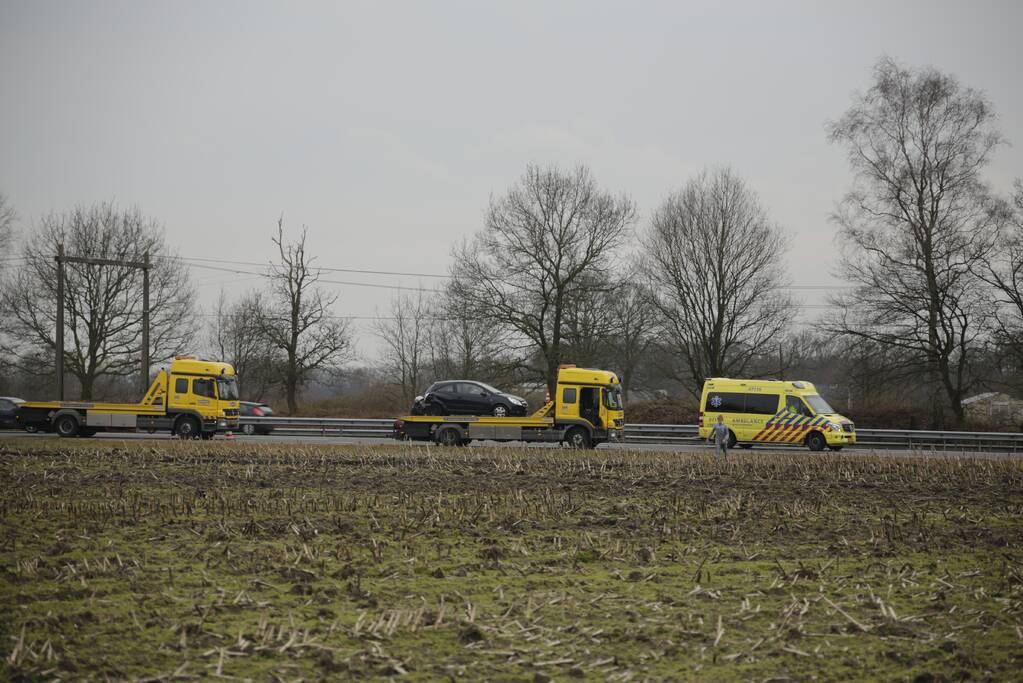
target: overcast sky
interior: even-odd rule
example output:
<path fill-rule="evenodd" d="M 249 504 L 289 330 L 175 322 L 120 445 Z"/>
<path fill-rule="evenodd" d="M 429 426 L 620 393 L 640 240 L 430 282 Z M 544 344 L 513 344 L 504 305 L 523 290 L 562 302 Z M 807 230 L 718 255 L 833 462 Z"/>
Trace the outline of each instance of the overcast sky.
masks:
<path fill-rule="evenodd" d="M 504 193 L 528 164 L 588 165 L 604 188 L 630 193 L 640 208 L 639 230 L 665 195 L 705 167 L 729 165 L 752 185 L 773 217 L 793 239 L 788 258 L 793 284 L 817 286 L 835 285 L 835 229 L 827 217 L 852 180 L 843 150 L 827 143 L 824 124 L 844 113 L 855 90 L 869 88 L 872 66 L 883 53 L 912 66 L 932 65 L 987 93 L 1011 144 L 998 150 L 987 177 L 1002 192 L 1023 172 L 1023 54 L 1019 42 L 1023 3 L 1017 2 L 433 2 L 0 2 L 0 187 L 21 215 L 20 231 L 30 238 L 42 214 L 104 199 L 138 207 L 164 223 L 170 243 L 184 256 L 263 262 L 273 255 L 270 236 L 282 211 L 288 228 L 309 227 L 309 243 L 324 267 L 444 274 L 452 244 L 478 230 L 490 195 Z M 394 290 L 333 284 L 341 293 L 337 314 L 362 316 L 385 315 Z M 203 305 L 210 306 L 223 286 L 233 295 L 260 284 L 256 277 L 196 269 Z M 404 286 L 436 286 L 430 278 L 331 273 L 333 280 Z M 359 351 L 371 357 L 377 345 L 363 332 Z M 796 291 L 808 304 L 820 301 L 821 291 Z"/>

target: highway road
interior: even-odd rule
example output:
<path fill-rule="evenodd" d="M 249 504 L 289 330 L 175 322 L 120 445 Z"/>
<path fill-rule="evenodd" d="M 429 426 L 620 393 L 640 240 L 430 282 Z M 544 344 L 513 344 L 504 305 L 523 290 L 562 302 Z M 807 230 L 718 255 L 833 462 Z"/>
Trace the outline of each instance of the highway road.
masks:
<path fill-rule="evenodd" d="M 324 445 L 381 445 L 398 443 L 385 438 L 306 435 L 272 435 L 234 436 L 232 440 L 238 443 Z M 842 453 L 859 454 L 908 455 L 928 457 L 979 458 L 1012 458 L 1023 459 L 1023 454 L 1003 452 L 980 452 L 950 448 L 946 450 L 921 448 L 907 449 L 864 447 L 854 446 L 845 448 Z M 597 450 L 602 451 L 612 450 L 645 452 L 712 453 L 712 446 L 698 442 L 677 444 L 647 443 L 602 444 Z M 165 442 L 175 440 L 170 434 L 127 433 L 100 433 L 90 439 L 97 441 L 120 441 L 128 443 Z M 28 441 L 56 437 L 48 434 L 30 434 L 22 431 L 0 430 L 0 444 L 24 440 Z M 740 455 L 751 452 L 762 453 L 780 453 L 809 452 L 804 447 L 790 446 L 769 447 L 757 446 L 750 450 L 734 449 L 732 453 Z M 560 444 L 535 444 L 484 442 L 474 442 L 474 445 L 505 448 L 560 448 Z M 428 442 L 412 442 L 415 447 L 440 447 Z M 216 441 L 226 440 L 225 436 L 217 435 Z"/>

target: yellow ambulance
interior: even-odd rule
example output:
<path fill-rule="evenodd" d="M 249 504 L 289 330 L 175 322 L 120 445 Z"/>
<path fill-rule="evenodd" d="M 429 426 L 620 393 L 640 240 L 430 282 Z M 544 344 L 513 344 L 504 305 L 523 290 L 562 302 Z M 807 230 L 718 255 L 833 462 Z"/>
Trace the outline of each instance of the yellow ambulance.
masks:
<path fill-rule="evenodd" d="M 711 378 L 705 381 L 701 397 L 699 434 L 704 440 L 710 437 L 712 426 L 722 417 L 730 432 L 730 446 L 749 448 L 754 444 L 805 444 L 811 451 L 820 451 L 827 447 L 835 451 L 856 441 L 855 428 L 851 421 L 839 414 L 820 396 L 812 383 L 804 381 L 793 381 Z"/>

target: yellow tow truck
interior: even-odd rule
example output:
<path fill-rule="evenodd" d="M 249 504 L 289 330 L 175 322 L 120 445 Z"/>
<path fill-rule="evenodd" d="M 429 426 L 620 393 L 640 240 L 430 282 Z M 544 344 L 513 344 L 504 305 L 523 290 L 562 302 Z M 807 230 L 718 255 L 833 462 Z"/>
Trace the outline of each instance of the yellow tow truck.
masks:
<path fill-rule="evenodd" d="M 31 430 L 55 432 L 61 437 L 92 436 L 100 431 L 169 431 L 181 438 L 211 438 L 219 431 L 232 431 L 238 428 L 239 397 L 235 372 L 231 364 L 201 360 L 193 356 L 176 356 L 169 371 L 161 369 L 142 400 L 138 404 L 57 401 L 24 403 L 17 409 L 16 420 L 21 426 Z"/>
<path fill-rule="evenodd" d="M 609 371 L 579 368 L 572 365 L 564 365 L 559 368 L 555 397 L 532 415 L 523 417 L 470 416 L 462 415 L 433 416 L 421 415 L 400 417 L 394 421 L 393 438 L 400 440 L 433 441 L 446 446 L 465 446 L 473 440 L 540 442 L 559 442 L 575 448 L 592 448 L 603 442 L 622 440 L 624 427 L 624 409 L 621 383 L 615 373 Z"/>

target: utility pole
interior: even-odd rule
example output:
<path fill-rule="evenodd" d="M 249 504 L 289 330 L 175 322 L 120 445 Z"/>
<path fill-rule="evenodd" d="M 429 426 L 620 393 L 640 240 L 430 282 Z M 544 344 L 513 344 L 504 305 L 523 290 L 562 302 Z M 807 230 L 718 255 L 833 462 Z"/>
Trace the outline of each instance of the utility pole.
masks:
<path fill-rule="evenodd" d="M 149 282 L 150 259 L 148 250 L 144 254 L 143 269 L 143 299 L 142 322 L 143 326 L 142 331 L 141 386 L 140 391 L 144 396 L 149 384 L 150 360 L 150 342 L 149 338 L 150 318 Z"/>
<path fill-rule="evenodd" d="M 65 397 L 64 372 L 64 309 L 65 263 L 77 263 L 101 266 L 120 266 L 143 270 L 142 350 L 141 357 L 141 392 L 145 394 L 149 384 L 150 356 L 150 338 L 149 271 L 151 267 L 149 252 L 146 250 L 143 262 L 96 258 L 65 256 L 63 243 L 58 243 L 57 264 L 57 300 L 56 354 L 55 358 L 58 400 L 63 401 Z"/>
<path fill-rule="evenodd" d="M 57 255 L 55 259 L 57 263 L 57 317 L 55 358 L 57 391 L 58 400 L 64 401 L 65 397 L 64 384 L 64 248 L 63 243 L 59 243 Z"/>

